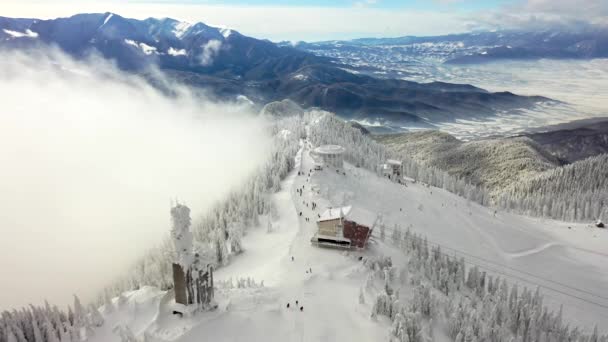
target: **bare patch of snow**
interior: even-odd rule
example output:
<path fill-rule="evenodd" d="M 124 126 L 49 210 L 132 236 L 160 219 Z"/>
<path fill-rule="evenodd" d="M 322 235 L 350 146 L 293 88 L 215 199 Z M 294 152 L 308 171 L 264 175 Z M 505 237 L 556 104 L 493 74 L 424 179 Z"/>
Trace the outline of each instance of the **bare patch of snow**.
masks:
<path fill-rule="evenodd" d="M 139 43 L 139 45 L 142 50 L 146 55 L 150 55 L 154 53 L 157 53 L 157 48 L 152 46 L 150 46 L 144 43 Z"/>
<path fill-rule="evenodd" d="M 143 53 L 147 55 L 157 54 L 157 48 L 146 44 L 144 43 L 137 42 L 133 40 L 127 39 L 125 39 L 124 42 L 129 45 L 136 47 L 142 50 Z"/>
<path fill-rule="evenodd" d="M 302 81 L 304 81 L 308 79 L 308 76 L 307 76 L 303 74 L 297 74 L 293 76 L 292 79 Z"/>
<path fill-rule="evenodd" d="M 124 42 L 129 45 L 136 47 L 139 47 L 138 43 L 133 40 L 127 39 L 125 39 Z"/>
<path fill-rule="evenodd" d="M 24 37 L 31 38 L 36 38 L 38 37 L 38 33 L 34 32 L 29 29 L 28 28 L 25 32 L 11 31 L 13 30 L 3 29 L 4 32 L 9 35 L 15 38 L 20 38 Z"/>
<path fill-rule="evenodd" d="M 174 29 L 172 32 L 174 33 L 176 37 L 181 39 L 192 26 L 193 25 L 187 22 L 179 22 L 175 24 Z"/>
<path fill-rule="evenodd" d="M 221 30 L 220 28 L 220 33 L 221 33 L 223 37 L 227 39 L 232 33 L 232 30 L 231 29 L 223 28 Z"/>
<path fill-rule="evenodd" d="M 105 19 L 103 23 L 100 27 L 100 28 L 106 25 L 113 16 L 113 15 L 111 12 Z"/>
<path fill-rule="evenodd" d="M 170 47 L 167 53 L 172 56 L 176 56 L 174 57 L 181 56 L 187 56 L 187 51 L 184 49 L 176 49 L 172 47 Z"/>

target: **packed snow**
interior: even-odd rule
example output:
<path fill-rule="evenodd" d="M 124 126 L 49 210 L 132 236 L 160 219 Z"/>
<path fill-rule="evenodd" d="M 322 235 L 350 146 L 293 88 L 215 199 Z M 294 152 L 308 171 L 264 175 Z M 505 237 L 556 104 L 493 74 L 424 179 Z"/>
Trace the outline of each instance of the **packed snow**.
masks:
<path fill-rule="evenodd" d="M 302 141 L 294 169 L 281 183 L 281 190 L 272 195 L 272 213 L 260 219 L 260 225 L 249 230 L 242 241 L 244 252 L 215 272 L 217 310 L 179 318 L 170 313 L 172 293 L 146 288 L 128 293 L 121 299 L 114 299 L 112 311 L 102 307 L 107 322 L 92 341 L 120 341 L 117 332 L 129 331 L 148 341 L 240 341 L 380 341 L 389 339 L 390 322 L 385 316 L 370 317 L 378 290 L 366 261 L 391 256 L 393 265 L 404 266 L 408 258 L 384 236 L 400 226 L 425 235 L 431 245 L 442 246 L 443 252 L 463 258 L 486 271 L 532 289 L 539 285 L 549 307 L 557 310 L 562 303 L 564 320 L 589 330 L 597 323 L 601 333 L 608 327 L 608 298 L 604 292 L 608 285 L 608 235 L 606 231 L 578 224 L 536 219 L 500 212 L 471 203 L 451 193 L 419 183 L 398 184 L 369 171 L 346 164 L 342 174 L 330 169 L 315 171 L 311 151 L 314 147 L 307 141 Z M 346 252 L 311 246 L 310 239 L 316 231 L 316 221 L 327 208 L 349 205 L 381 216 L 382 228 L 377 228 L 367 250 Z M 442 341 L 448 339 L 441 322 L 424 325 L 427 333 Z M 415 291 L 411 285 L 400 290 Z M 413 298 L 406 292 L 404 300 Z"/>

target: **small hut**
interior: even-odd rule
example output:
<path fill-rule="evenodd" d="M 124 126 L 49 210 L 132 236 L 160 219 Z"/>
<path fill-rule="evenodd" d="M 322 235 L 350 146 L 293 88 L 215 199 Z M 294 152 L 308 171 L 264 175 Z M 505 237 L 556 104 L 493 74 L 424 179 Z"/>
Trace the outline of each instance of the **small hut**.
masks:
<path fill-rule="evenodd" d="M 394 181 L 399 181 L 400 183 L 402 176 L 403 172 L 402 171 L 402 162 L 397 160 L 391 159 L 387 159 L 386 163 L 385 163 L 381 165 L 381 169 L 383 176 L 384 176 Z"/>
<path fill-rule="evenodd" d="M 345 148 L 341 146 L 337 145 L 324 145 L 318 147 L 313 150 L 313 157 L 315 157 L 316 162 L 322 162 L 322 164 L 328 168 L 343 169 L 344 156 Z"/>

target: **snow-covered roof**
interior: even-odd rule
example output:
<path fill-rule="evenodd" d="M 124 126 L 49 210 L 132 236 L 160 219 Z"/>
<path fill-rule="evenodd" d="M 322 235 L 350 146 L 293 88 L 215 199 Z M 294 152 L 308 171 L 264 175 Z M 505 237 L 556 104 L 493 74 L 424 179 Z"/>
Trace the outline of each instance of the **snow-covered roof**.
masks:
<path fill-rule="evenodd" d="M 341 146 L 337 145 L 325 145 L 315 148 L 314 152 L 318 154 L 340 154 L 344 152 L 345 152 L 345 148 Z"/>
<path fill-rule="evenodd" d="M 317 221 L 319 222 L 339 219 L 343 218 L 346 215 L 351 211 L 352 207 L 353 206 L 344 206 L 346 207 L 330 208 L 329 208 L 322 213 L 320 217 Z"/>
<path fill-rule="evenodd" d="M 396 165 L 401 166 L 402 164 L 402 162 L 397 160 L 389 159 L 387 159 L 387 164 L 392 165 Z"/>
<path fill-rule="evenodd" d="M 346 207 L 330 208 L 323 212 L 317 222 L 329 221 L 343 218 L 350 221 L 372 228 L 375 224 L 377 219 L 377 215 L 365 209 L 357 207 L 349 206 L 344 206 Z"/>
<path fill-rule="evenodd" d="M 345 216 L 346 220 L 355 222 L 358 224 L 372 228 L 376 223 L 378 216 L 370 211 L 359 207 L 353 207 Z"/>

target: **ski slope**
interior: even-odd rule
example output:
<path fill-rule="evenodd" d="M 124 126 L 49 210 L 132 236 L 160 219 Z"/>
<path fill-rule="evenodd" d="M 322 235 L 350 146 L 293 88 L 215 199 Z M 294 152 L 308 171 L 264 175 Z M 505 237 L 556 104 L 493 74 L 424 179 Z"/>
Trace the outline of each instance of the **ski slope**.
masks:
<path fill-rule="evenodd" d="M 440 245 L 446 253 L 465 258 L 469 265 L 477 265 L 488 271 L 533 289 L 540 285 L 549 305 L 557 309 L 560 304 L 564 304 L 564 318 L 576 325 L 592 328 L 597 323 L 601 331 L 608 331 L 608 231 L 586 225 L 539 219 L 495 211 L 468 201 L 444 190 L 418 184 L 398 185 L 365 170 L 346 165 L 346 176 L 327 170 L 314 174 L 311 181 L 327 199 L 317 201 L 320 208 L 345 204 L 363 207 L 373 212 L 381 213 L 386 226 L 387 241 L 396 224 L 426 236 L 431 245 Z M 378 238 L 378 228 L 374 234 Z"/>
<path fill-rule="evenodd" d="M 365 292 L 365 304 L 359 304 L 359 292 L 370 272 L 358 258 L 382 255 L 392 256 L 394 265 L 404 265 L 408 259 L 391 245 L 389 235 L 396 224 L 427 236 L 430 244 L 440 244 L 445 252 L 464 257 L 469 265 L 477 265 L 517 283 L 533 288 L 540 285 L 548 305 L 557 308 L 563 303 L 565 320 L 590 330 L 596 323 L 602 332 L 608 330 L 608 236 L 607 231 L 590 228 L 584 225 L 536 219 L 500 212 L 471 203 L 446 191 L 419 184 L 398 185 L 365 170 L 346 165 L 344 175 L 331 170 L 312 171 L 314 163 L 310 155 L 311 145 L 304 141 L 296 159 L 296 167 L 281 184 L 281 191 L 273 195 L 273 205 L 277 213 L 271 217 L 272 229 L 268 232 L 267 218 L 262 217 L 260 226 L 250 228 L 243 240 L 244 252 L 215 272 L 217 309 L 190 317 L 179 318 L 171 314 L 171 293 L 148 288 L 125 294 L 122 305 L 114 298 L 116 310 L 105 314 L 106 322 L 92 341 L 121 341 L 114 330 L 117 325 L 129 326 L 134 335 L 149 342 L 162 341 L 375 341 L 387 340 L 390 321 L 380 318 L 375 322 L 370 316 L 374 293 Z M 379 229 L 375 230 L 373 239 L 367 251 L 350 252 L 312 247 L 310 240 L 316 230 L 315 218 L 328 206 L 353 205 L 381 214 L 387 228 L 385 241 L 380 241 Z M 232 288 L 224 284 L 227 280 L 248 277 L 265 285 L 242 288 Z M 447 340 L 440 330 L 435 333 L 435 340 Z M 310 210 L 311 201 L 318 203 L 316 211 Z M 294 307 L 296 299 L 303 308 L 303 312 Z M 296 190 L 303 187 L 302 197 Z"/>

